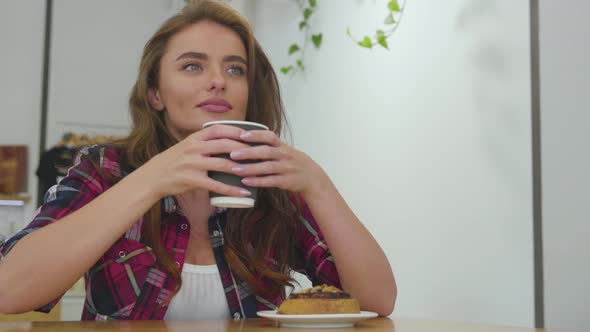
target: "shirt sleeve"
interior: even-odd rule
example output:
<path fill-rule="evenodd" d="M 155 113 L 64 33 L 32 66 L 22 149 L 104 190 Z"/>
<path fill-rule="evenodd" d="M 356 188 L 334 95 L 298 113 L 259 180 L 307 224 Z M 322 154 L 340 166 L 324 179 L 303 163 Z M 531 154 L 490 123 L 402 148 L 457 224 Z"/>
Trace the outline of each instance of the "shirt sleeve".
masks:
<path fill-rule="evenodd" d="M 59 220 L 81 208 L 98 196 L 105 190 L 105 184 L 102 178 L 102 172 L 97 169 L 97 162 L 103 164 L 104 149 L 97 146 L 82 149 L 76 159 L 73 167 L 69 169 L 68 173 L 60 182 L 49 189 L 45 195 L 43 204 L 36 212 L 32 221 L 22 230 L 2 244 L 0 244 L 0 262 L 22 238 L 35 231 Z M 36 311 L 48 313 L 61 298 L 61 296 L 48 304 L 35 310 Z"/>
<path fill-rule="evenodd" d="M 324 284 L 330 285 L 342 289 L 340 278 L 331 253 L 326 243 L 322 233 L 308 206 L 300 196 L 296 196 L 295 198 L 300 209 L 299 223 L 297 225 L 296 238 L 300 261 L 303 265 L 303 271 L 298 271 L 307 275 L 314 286 Z"/>

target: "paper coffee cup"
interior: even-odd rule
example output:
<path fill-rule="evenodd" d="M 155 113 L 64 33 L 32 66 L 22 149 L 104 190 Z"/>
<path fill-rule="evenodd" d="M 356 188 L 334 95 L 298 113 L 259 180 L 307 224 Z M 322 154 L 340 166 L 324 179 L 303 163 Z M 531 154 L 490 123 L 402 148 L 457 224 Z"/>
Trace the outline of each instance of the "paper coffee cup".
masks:
<path fill-rule="evenodd" d="M 243 188 L 251 192 L 251 195 L 247 197 L 234 197 L 221 195 L 210 191 L 210 204 L 217 207 L 232 208 L 250 208 L 254 206 L 258 188 L 247 186 L 241 182 L 242 177 L 232 174 L 214 171 L 209 171 L 208 176 L 215 180 L 226 184 Z M 205 123 L 202 128 L 206 128 L 218 124 L 236 126 L 246 130 L 270 130 L 267 126 L 255 122 L 231 120 L 224 120 L 220 121 L 214 121 Z M 255 163 L 259 160 L 242 160 L 244 161 L 237 161 L 242 164 Z M 220 154 L 212 156 L 222 158 L 231 159 L 229 154 Z M 257 143 L 246 143 L 253 146 L 260 145 Z"/>

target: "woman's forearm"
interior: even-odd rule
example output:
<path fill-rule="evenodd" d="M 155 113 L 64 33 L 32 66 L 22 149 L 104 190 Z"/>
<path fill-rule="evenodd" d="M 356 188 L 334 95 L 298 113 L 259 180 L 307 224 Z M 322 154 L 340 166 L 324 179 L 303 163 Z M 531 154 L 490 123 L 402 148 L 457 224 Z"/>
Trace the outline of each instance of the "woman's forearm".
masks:
<path fill-rule="evenodd" d="M 389 315 L 393 310 L 397 293 L 396 283 L 388 260 L 383 251 L 373 237 L 355 215 L 335 187 L 331 181 L 325 181 L 324 185 L 304 194 L 303 196 L 319 226 L 329 247 L 336 265 L 344 289 L 358 299 L 362 309 L 376 312 L 383 316 Z"/>
<path fill-rule="evenodd" d="M 141 167 L 111 188 L 77 211 L 22 238 L 0 262 L 0 313 L 17 313 L 29 311 L 46 304 L 62 294 L 86 272 L 122 234 L 130 228 L 159 198 L 147 185 L 141 174 Z"/>

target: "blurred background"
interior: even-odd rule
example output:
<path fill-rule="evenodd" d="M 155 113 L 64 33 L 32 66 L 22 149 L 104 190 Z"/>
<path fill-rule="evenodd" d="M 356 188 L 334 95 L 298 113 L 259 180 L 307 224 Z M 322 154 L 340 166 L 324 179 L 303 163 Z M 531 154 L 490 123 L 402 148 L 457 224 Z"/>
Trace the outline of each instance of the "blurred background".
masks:
<path fill-rule="evenodd" d="M 307 0 L 235 0 L 227 1 L 251 21 L 258 39 L 278 71 L 291 129 L 291 143 L 322 164 L 356 213 L 374 235 L 389 258 L 398 282 L 399 296 L 393 317 L 468 321 L 529 327 L 590 328 L 589 198 L 590 156 L 586 144 L 590 139 L 589 65 L 589 2 L 581 0 L 556 1 L 542 0 L 400 0 L 401 13 L 388 9 L 389 0 L 317 0 L 306 20 L 302 10 L 312 6 Z M 0 240 L 28 224 L 45 190 L 67 170 L 78 147 L 126 135 L 130 125 L 126 102 L 135 77 L 143 45 L 160 24 L 184 5 L 183 0 L 0 0 Z M 60 307 L 44 319 L 79 320 L 84 293 L 81 282 L 65 295 Z M 382 29 L 396 27 L 386 40 L 388 50 L 378 44 L 369 49 L 356 43 Z M 390 14 L 397 24 L 383 20 Z M 308 24 L 302 31 L 299 26 L 303 20 Z"/>

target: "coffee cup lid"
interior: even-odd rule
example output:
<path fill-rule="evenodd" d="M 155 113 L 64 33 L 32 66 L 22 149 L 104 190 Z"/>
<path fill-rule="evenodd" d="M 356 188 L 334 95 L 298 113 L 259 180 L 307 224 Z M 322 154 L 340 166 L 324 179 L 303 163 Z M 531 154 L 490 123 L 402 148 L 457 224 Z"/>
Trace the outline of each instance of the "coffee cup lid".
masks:
<path fill-rule="evenodd" d="M 259 123 L 247 121 L 233 120 L 220 120 L 218 121 L 211 121 L 206 123 L 201 127 L 205 128 L 205 127 L 217 124 L 226 124 L 230 125 L 233 124 L 237 124 L 250 125 L 262 128 L 266 130 L 270 129 L 265 125 Z"/>
<path fill-rule="evenodd" d="M 254 206 L 255 200 L 251 198 L 245 197 L 227 197 L 221 196 L 223 197 L 214 197 L 210 199 L 210 204 L 217 207 L 232 208 L 250 208 Z"/>

